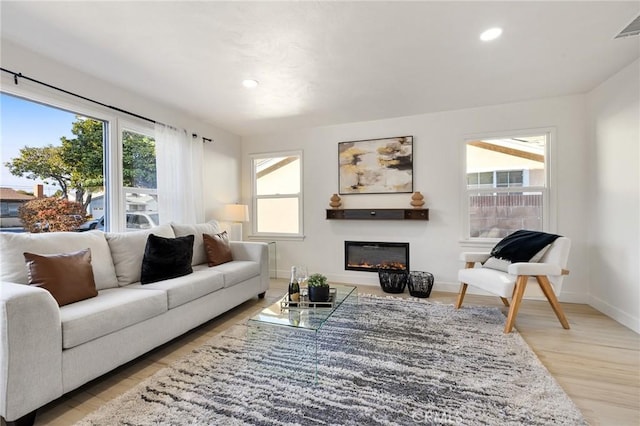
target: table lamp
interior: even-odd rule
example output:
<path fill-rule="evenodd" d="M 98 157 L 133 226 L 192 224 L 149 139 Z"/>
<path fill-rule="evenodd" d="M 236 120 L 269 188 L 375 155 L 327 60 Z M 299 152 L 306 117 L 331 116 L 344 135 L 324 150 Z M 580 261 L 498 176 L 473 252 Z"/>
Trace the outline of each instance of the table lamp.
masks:
<path fill-rule="evenodd" d="M 237 204 L 228 204 L 224 206 L 221 219 L 224 221 L 231 222 L 231 225 L 229 233 L 229 239 L 235 241 L 242 241 L 243 234 L 242 229 L 242 222 L 249 222 L 249 213 L 247 205 Z"/>

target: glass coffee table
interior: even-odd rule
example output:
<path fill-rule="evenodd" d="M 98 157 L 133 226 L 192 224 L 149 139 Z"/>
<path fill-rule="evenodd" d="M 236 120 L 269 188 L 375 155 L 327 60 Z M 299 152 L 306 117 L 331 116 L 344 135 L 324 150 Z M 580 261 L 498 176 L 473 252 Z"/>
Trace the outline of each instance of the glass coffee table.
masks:
<path fill-rule="evenodd" d="M 303 364 L 307 361 L 304 357 L 311 358 L 313 382 L 317 382 L 318 343 L 318 334 L 325 323 L 343 304 L 357 304 L 357 288 L 353 286 L 337 285 L 331 285 L 331 297 L 328 303 L 317 303 L 309 302 L 304 288 L 300 303 L 292 304 L 288 302 L 288 293 L 275 303 L 265 308 L 256 315 L 249 319 L 247 324 L 251 333 L 255 336 L 264 327 L 278 327 L 282 332 L 276 339 L 287 339 L 299 333 L 310 333 L 311 341 L 299 340 L 296 336 L 296 341 L 302 342 L 296 350 L 297 354 L 290 354 Z"/>

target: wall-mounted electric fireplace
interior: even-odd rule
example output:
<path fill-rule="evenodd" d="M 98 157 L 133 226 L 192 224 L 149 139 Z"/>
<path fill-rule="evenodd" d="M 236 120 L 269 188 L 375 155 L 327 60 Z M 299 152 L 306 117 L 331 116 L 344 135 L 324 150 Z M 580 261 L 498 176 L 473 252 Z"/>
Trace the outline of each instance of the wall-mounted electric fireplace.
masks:
<path fill-rule="evenodd" d="M 377 272 L 378 268 L 383 267 L 409 270 L 409 243 L 385 242 L 345 241 L 345 270 L 351 270 Z"/>

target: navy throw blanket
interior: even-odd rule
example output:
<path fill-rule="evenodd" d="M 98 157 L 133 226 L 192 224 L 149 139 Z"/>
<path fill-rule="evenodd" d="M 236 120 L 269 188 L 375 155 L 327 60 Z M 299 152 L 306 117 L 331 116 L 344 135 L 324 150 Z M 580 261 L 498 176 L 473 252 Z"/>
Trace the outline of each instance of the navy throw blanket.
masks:
<path fill-rule="evenodd" d="M 515 262 L 527 262 L 537 253 L 546 246 L 554 241 L 561 236 L 537 231 L 523 230 L 519 230 L 504 238 L 494 246 L 491 252 L 491 256 Z"/>

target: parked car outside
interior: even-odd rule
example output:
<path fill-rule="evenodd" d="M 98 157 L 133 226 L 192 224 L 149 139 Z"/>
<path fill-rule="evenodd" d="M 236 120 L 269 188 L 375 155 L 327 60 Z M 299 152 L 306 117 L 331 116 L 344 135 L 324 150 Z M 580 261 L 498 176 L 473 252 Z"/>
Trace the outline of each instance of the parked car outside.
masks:
<path fill-rule="evenodd" d="M 102 217 L 98 219 L 93 219 L 86 222 L 79 226 L 75 231 L 82 232 L 96 229 L 103 230 L 104 230 L 104 217 Z"/>
<path fill-rule="evenodd" d="M 129 231 L 148 229 L 159 225 L 159 217 L 158 213 L 148 212 L 128 212 L 126 215 L 126 230 Z M 94 219 L 86 222 L 76 229 L 78 232 L 82 232 L 92 230 L 99 230 L 104 231 L 105 225 L 104 216 L 98 219 Z"/>
<path fill-rule="evenodd" d="M 134 212 L 126 214 L 126 226 L 127 230 L 149 229 L 158 225 L 159 217 L 158 213 L 151 213 Z"/>

